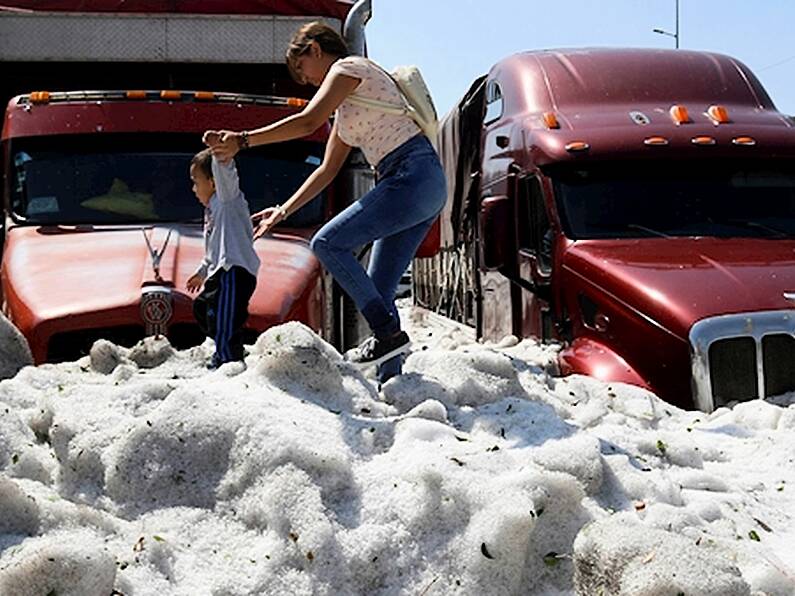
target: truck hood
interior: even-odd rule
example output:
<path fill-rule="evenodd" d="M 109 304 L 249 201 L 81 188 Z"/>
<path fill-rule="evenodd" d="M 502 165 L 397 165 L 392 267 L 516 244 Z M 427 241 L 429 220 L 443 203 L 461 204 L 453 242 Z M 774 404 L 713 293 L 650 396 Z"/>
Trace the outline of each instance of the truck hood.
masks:
<path fill-rule="evenodd" d="M 184 286 L 188 278 L 195 272 L 203 257 L 204 246 L 201 225 L 160 225 L 145 227 L 75 226 L 23 227 L 9 230 L 5 251 L 3 277 L 7 301 L 13 297 L 28 310 L 32 322 L 78 316 L 86 313 L 109 312 L 139 307 L 142 286 L 157 283 L 144 232 L 148 235 L 153 249 L 159 251 L 165 246 L 160 266 L 162 284 L 175 287 L 178 302 L 191 304 Z M 283 320 L 293 305 L 319 273 L 319 266 L 304 238 L 284 235 L 257 240 L 256 247 L 261 263 L 258 279 L 270 281 L 267 285 L 260 283 L 251 302 L 250 315 L 272 323 Z"/>
<path fill-rule="evenodd" d="M 706 238 L 657 238 L 615 241 L 593 240 L 576 241 L 565 251 L 563 268 L 582 277 L 641 314 L 652 319 L 682 339 L 687 339 L 691 325 L 701 319 L 715 315 L 753 311 L 795 309 L 795 304 L 784 297 L 785 292 L 795 292 L 795 240 L 726 239 Z"/>

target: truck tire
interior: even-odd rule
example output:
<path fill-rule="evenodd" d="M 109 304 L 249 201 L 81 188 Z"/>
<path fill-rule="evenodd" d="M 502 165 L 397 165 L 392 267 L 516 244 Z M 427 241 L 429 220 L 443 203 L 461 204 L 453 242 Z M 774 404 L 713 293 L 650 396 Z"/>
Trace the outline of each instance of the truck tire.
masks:
<path fill-rule="evenodd" d="M 370 334 L 369 327 L 353 301 L 336 282 L 331 279 L 331 298 L 332 302 L 331 313 L 332 320 L 331 325 L 331 335 L 330 339 L 335 348 L 342 353 L 356 346 L 366 337 Z M 370 246 L 368 245 L 360 254 L 359 259 L 366 268 L 369 259 Z"/>

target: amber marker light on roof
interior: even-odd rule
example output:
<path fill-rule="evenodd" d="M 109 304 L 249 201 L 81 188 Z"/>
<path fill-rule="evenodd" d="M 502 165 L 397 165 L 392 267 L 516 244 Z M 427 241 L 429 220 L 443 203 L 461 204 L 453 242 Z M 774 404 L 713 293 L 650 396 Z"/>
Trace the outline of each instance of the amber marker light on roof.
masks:
<path fill-rule="evenodd" d="M 286 102 L 288 106 L 293 107 L 303 108 L 309 103 L 306 99 L 291 97 L 292 98 L 287 98 Z"/>
<path fill-rule="evenodd" d="M 724 124 L 730 122 L 727 109 L 723 106 L 717 105 L 712 105 L 707 109 L 707 114 L 712 121 L 716 124 Z"/>
<path fill-rule="evenodd" d="M 180 91 L 174 90 L 161 90 L 160 95 L 161 99 L 174 100 L 180 100 L 182 95 Z"/>
<path fill-rule="evenodd" d="M 32 103 L 45 103 L 49 102 L 50 96 L 50 91 L 37 91 L 30 93 L 30 99 Z"/>
<path fill-rule="evenodd" d="M 565 144 L 565 149 L 570 152 L 576 152 L 588 150 L 590 147 L 588 143 L 580 141 L 569 142 L 566 146 Z"/>
<path fill-rule="evenodd" d="M 751 146 L 755 145 L 756 143 L 755 139 L 751 137 L 747 136 L 741 136 L 733 139 L 732 143 L 736 145 Z"/>
<path fill-rule="evenodd" d="M 652 136 L 644 139 L 644 144 L 648 146 L 666 146 L 669 142 L 667 138 L 660 136 Z"/>
<path fill-rule="evenodd" d="M 146 92 L 142 90 L 130 90 L 125 93 L 126 98 L 131 99 L 136 99 L 138 100 L 146 98 Z"/>
<path fill-rule="evenodd" d="M 713 137 L 707 136 L 696 136 L 691 139 L 692 143 L 696 145 L 715 145 L 716 141 Z"/>
<path fill-rule="evenodd" d="M 548 129 L 559 129 L 560 125 L 556 116 L 554 112 L 545 112 L 543 115 L 544 122 Z"/>
<path fill-rule="evenodd" d="M 677 126 L 682 124 L 689 123 L 690 119 L 688 111 L 686 107 L 681 105 L 673 105 L 670 109 L 670 114 L 672 119 Z"/>
<path fill-rule="evenodd" d="M 198 91 L 194 93 L 194 98 L 197 100 L 202 100 L 209 101 L 215 99 L 215 93 L 206 91 Z"/>

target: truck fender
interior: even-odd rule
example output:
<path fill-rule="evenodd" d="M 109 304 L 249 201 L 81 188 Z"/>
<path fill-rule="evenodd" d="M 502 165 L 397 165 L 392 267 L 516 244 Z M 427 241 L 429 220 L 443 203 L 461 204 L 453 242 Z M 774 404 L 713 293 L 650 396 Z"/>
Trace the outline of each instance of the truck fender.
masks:
<path fill-rule="evenodd" d="M 436 256 L 440 252 L 441 230 L 441 225 L 440 218 L 437 217 L 415 253 L 415 258 L 427 258 Z"/>
<path fill-rule="evenodd" d="M 574 374 L 581 374 L 590 376 L 606 382 L 620 382 L 635 385 L 652 391 L 651 387 L 642 377 L 622 356 L 606 345 L 596 340 L 584 336 L 576 339 L 559 353 L 558 359 L 561 373 L 565 375 Z"/>

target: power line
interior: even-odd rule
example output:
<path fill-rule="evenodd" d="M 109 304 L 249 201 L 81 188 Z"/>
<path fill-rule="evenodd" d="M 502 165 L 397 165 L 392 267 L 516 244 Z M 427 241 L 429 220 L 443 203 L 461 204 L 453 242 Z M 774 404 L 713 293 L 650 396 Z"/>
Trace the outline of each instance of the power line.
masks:
<path fill-rule="evenodd" d="M 795 59 L 795 55 L 794 55 L 785 59 L 773 64 L 767 66 L 757 70 L 757 72 L 759 72 L 775 67 L 779 66 L 788 62 L 794 59 Z"/>

